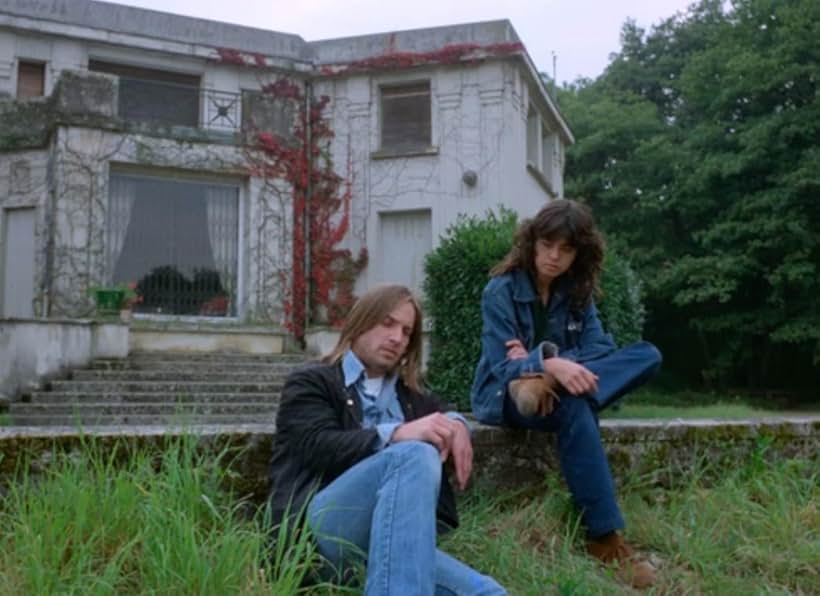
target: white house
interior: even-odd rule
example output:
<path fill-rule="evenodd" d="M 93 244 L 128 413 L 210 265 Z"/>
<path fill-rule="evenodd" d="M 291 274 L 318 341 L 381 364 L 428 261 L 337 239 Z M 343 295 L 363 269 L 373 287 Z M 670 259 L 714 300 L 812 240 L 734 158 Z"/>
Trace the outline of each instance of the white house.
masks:
<path fill-rule="evenodd" d="M 422 259 L 460 214 L 480 215 L 502 204 L 526 215 L 563 192 L 564 149 L 573 137 L 509 21 L 494 21 L 306 43 L 300 36 L 86 0 L 0 0 L 0 317 L 84 317 L 93 307 L 88 288 L 124 282 L 138 283 L 145 300 L 134 309 L 143 318 L 203 317 L 216 320 L 282 322 L 291 308 L 293 278 L 302 268 L 291 183 L 261 173 L 253 146 L 258 131 L 272 131 L 296 148 L 302 140 L 292 130 L 302 102 L 328 97 L 322 116 L 334 134 L 329 150 L 342 190 L 350 189 L 349 228 L 339 244 L 356 256 L 365 247 L 370 258 L 355 274 L 356 292 L 385 279 L 422 287 Z M 298 99 L 260 91 L 267 85 L 285 79 L 298 92 Z M 321 241 L 308 233 L 306 243 Z"/>

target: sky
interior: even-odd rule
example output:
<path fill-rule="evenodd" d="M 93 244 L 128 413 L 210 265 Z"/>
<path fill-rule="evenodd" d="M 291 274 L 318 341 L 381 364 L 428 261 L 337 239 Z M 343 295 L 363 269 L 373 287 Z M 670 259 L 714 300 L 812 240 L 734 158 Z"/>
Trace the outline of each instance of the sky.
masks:
<path fill-rule="evenodd" d="M 556 77 L 560 83 L 572 81 L 579 77 L 595 78 L 602 73 L 609 61 L 609 55 L 620 48 L 620 29 L 629 17 L 646 29 L 686 9 L 694 0 L 287 0 L 108 0 L 121 4 L 296 34 L 308 41 L 505 18 L 510 20 L 538 69 Z"/>

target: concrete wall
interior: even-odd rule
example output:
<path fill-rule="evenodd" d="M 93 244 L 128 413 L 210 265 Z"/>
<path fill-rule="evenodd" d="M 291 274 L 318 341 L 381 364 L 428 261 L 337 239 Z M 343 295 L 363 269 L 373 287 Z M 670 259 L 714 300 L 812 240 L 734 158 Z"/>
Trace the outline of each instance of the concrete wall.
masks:
<path fill-rule="evenodd" d="M 669 489 L 691 482 L 692 472 L 707 473 L 711 478 L 746 458 L 763 444 L 767 447 L 760 453 L 767 463 L 798 458 L 816 462 L 820 440 L 820 416 L 745 421 L 602 421 L 601 434 L 616 483 L 640 481 L 641 485 Z M 250 496 L 255 503 L 262 503 L 267 496 L 269 465 L 275 429 L 272 425 L 212 426 L 198 428 L 166 427 L 106 427 L 86 430 L 82 435 L 74 428 L 0 428 L 0 496 L 4 484 L 12 479 L 21 457 L 29 457 L 29 473 L 41 473 L 55 462 L 55 451 L 81 458 L 84 448 L 92 444 L 108 453 L 123 445 L 149 450 L 164 449 L 184 435 L 192 436 L 198 449 L 207 454 L 223 454 L 229 451 L 237 456 L 220 460 L 230 464 L 232 473 L 223 476 L 236 497 Z M 479 483 L 505 491 L 542 485 L 545 477 L 560 474 L 554 434 L 479 426 L 473 429 L 474 465 L 473 484 Z M 703 461 L 709 461 L 708 469 L 704 470 Z"/>
<path fill-rule="evenodd" d="M 407 214 L 419 214 L 428 248 L 435 248 L 446 229 L 462 214 L 480 216 L 503 205 L 528 217 L 550 198 L 548 193 L 527 168 L 526 140 L 527 110 L 534 103 L 564 143 L 572 141 L 566 125 L 551 106 L 526 51 L 451 65 L 432 64 L 389 70 L 353 71 L 322 78 L 322 65 L 402 52 L 434 52 L 452 44 L 514 44 L 520 41 L 510 23 L 504 20 L 305 43 L 300 37 L 85 0 L 0 1 L 0 96 L 15 94 L 18 59 L 32 59 L 46 62 L 46 93 L 52 92 L 60 75 L 72 71 L 81 83 L 90 58 L 200 75 L 203 88 L 234 93 L 256 88 L 288 71 L 298 81 L 308 72 L 316 76 L 315 93 L 332 97 L 326 114 L 336 135 L 331 148 L 337 173 L 353 184 L 351 229 L 343 244 L 354 253 L 367 246 L 371 260 L 356 282 L 358 294 L 378 281 L 389 281 L 392 264 L 381 261 L 389 238 L 380 238 L 385 217 L 394 223 Z M 52 316 L 89 316 L 93 307 L 85 289 L 92 283 L 106 283 L 105 240 L 108 177 L 112 167 L 183 176 L 224 176 L 241 185 L 239 315 L 245 319 L 281 324 L 286 290 L 279 281 L 290 270 L 292 223 L 287 188 L 280 196 L 260 179 L 246 176 L 244 157 L 236 136 L 210 141 L 202 131 L 125 129 L 115 117 L 116 92 L 109 106 L 83 106 L 95 117 L 79 123 L 62 120 L 36 145 L 42 152 L 0 152 L 0 206 L 37 206 L 37 253 L 34 313 Z M 420 155 L 380 155 L 380 85 L 429 80 L 431 91 L 432 148 Z M 31 173 L 27 191 L 2 192 L 13 185 L 13 171 Z M 226 48 L 244 51 L 241 57 L 220 61 L 218 53 Z M 283 70 L 269 71 L 250 68 L 260 56 L 266 66 L 274 65 Z M 465 173 L 475 173 L 475 185 L 465 182 Z M 418 268 L 425 249 L 412 256 Z M 561 193 L 560 171 L 554 188 Z"/>
<path fill-rule="evenodd" d="M 480 216 L 503 205 L 525 216 L 533 215 L 551 197 L 527 169 L 526 131 L 529 90 L 523 67 L 519 60 L 494 60 L 474 65 L 432 66 L 405 71 L 363 74 L 315 83 L 316 94 L 330 96 L 329 117 L 336 135 L 333 146 L 334 160 L 341 175 L 353 182 L 352 227 L 346 245 L 355 255 L 363 245 L 368 247 L 371 260 L 358 281 L 357 289 L 361 291 L 379 281 L 392 281 L 381 273 L 397 265 L 380 262 L 385 250 L 381 242 L 390 242 L 391 238 L 379 239 L 379 221 L 385 214 L 429 211 L 433 249 L 447 229 L 462 214 Z M 392 156 L 380 155 L 380 87 L 384 84 L 429 81 L 431 92 L 432 148 L 428 153 Z M 464 176 L 469 170 L 478 176 L 473 187 L 464 182 Z"/>
<path fill-rule="evenodd" d="M 47 378 L 59 375 L 63 370 L 86 366 L 93 358 L 125 358 L 128 353 L 128 326 L 115 323 L 102 323 L 83 321 L 2 319 L 0 323 L 0 393 L 11 398 L 31 384 Z"/>

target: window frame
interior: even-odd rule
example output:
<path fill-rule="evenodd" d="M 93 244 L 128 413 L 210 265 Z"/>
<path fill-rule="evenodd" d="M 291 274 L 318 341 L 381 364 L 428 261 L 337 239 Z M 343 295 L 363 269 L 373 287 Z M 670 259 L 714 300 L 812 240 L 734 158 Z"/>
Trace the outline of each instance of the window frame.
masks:
<path fill-rule="evenodd" d="M 17 78 L 16 85 L 16 99 L 21 100 L 32 99 L 40 97 L 45 97 L 46 93 L 47 83 L 46 79 L 47 75 L 46 61 L 22 58 L 18 58 L 16 73 Z M 38 75 L 40 76 L 40 94 L 21 93 L 22 72 L 24 68 L 29 68 L 34 67 L 39 69 Z"/>
<path fill-rule="evenodd" d="M 434 155 L 438 153 L 438 149 L 434 143 L 434 124 L 433 85 L 430 78 L 421 79 L 378 82 L 376 88 L 378 96 L 378 117 L 377 122 L 378 128 L 377 139 L 378 149 L 372 154 L 372 158 L 406 157 L 420 155 Z M 389 97 L 399 98 L 412 96 L 427 97 L 427 134 L 426 143 L 408 146 L 385 145 L 385 91 Z"/>

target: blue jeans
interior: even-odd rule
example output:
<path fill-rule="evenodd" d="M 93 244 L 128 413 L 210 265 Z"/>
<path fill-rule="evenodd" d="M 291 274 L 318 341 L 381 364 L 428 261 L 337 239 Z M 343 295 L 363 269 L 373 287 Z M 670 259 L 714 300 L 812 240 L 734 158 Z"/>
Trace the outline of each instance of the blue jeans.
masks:
<path fill-rule="evenodd" d="M 438 451 L 430 444 L 418 441 L 406 441 L 391 445 L 355 465 L 314 496 L 309 504 L 307 514 L 308 523 L 316 537 L 320 553 L 339 570 L 366 559 L 366 579 L 365 594 L 405 596 L 412 595 L 506 595 L 505 590 L 490 577 L 483 575 L 436 548 L 436 509 L 441 481 L 442 468 Z"/>
<path fill-rule="evenodd" d="M 616 499 L 614 483 L 599 432 L 597 412 L 612 404 L 629 391 L 646 382 L 659 368 L 662 356 L 653 345 L 647 342 L 638 342 L 597 360 L 581 363 L 598 376 L 598 392 L 594 395 L 573 396 L 559 391 L 560 399 L 554 411 L 548 416 L 522 416 L 508 395 L 504 400 L 504 421 L 511 427 L 557 433 L 560 466 L 576 507 L 580 510 L 588 535 L 594 538 L 624 527 L 624 521 Z"/>

